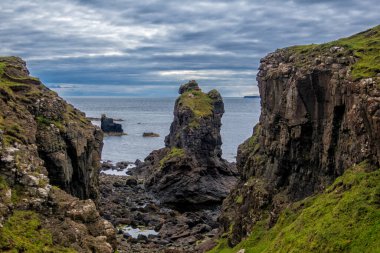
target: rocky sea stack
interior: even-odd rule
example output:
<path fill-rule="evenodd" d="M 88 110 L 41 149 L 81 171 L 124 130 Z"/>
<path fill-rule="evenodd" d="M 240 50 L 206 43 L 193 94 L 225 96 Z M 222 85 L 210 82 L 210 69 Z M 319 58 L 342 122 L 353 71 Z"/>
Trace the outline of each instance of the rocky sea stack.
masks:
<path fill-rule="evenodd" d="M 174 120 L 170 128 L 170 133 L 165 139 L 165 148 L 154 151 L 145 159 L 144 167 L 138 169 L 145 175 L 145 186 L 150 191 L 162 202 L 184 208 L 194 205 L 220 203 L 226 196 L 236 182 L 236 172 L 234 166 L 222 158 L 220 129 L 221 125 L 221 118 L 224 112 L 223 100 L 218 91 L 212 90 L 206 94 L 199 87 L 195 81 L 190 81 L 179 88 L 180 97 L 176 100 L 174 110 Z"/>
<path fill-rule="evenodd" d="M 380 163 L 380 26 L 348 38 L 321 45 L 299 46 L 278 50 L 262 59 L 257 78 L 261 96 L 262 107 L 260 121 L 255 127 L 253 136 L 240 146 L 238 151 L 237 166 L 241 176 L 239 184 L 224 201 L 221 221 L 225 233 L 218 247 L 212 252 L 235 252 L 241 249 L 261 252 L 355 252 L 365 249 L 369 252 L 375 252 L 379 249 L 380 233 L 378 223 L 379 219 L 380 185 L 379 171 Z M 233 250 L 228 247 L 235 246 Z"/>
<path fill-rule="evenodd" d="M 123 132 L 122 125 L 114 122 L 114 119 L 110 118 L 109 118 L 104 114 L 102 114 L 101 117 L 101 128 L 104 133 L 111 135 L 123 135 Z"/>
<path fill-rule="evenodd" d="M 35 252 L 44 252 L 48 249 L 53 252 L 112 252 L 115 241 L 115 233 L 112 225 L 100 217 L 93 200 L 97 200 L 99 190 L 98 185 L 99 164 L 102 146 L 103 135 L 100 129 L 93 126 L 83 113 L 68 104 L 55 93 L 47 88 L 36 78 L 30 76 L 24 61 L 16 57 L 0 57 L 0 225 L 0 251 Z"/>

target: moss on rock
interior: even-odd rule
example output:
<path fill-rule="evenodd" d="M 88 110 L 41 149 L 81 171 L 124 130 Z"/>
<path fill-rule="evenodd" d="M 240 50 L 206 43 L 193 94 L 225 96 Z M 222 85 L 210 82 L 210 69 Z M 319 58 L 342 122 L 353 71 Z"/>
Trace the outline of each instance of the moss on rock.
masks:
<path fill-rule="evenodd" d="M 246 253 L 267 252 L 377 252 L 380 246 L 380 170 L 369 172 L 368 164 L 364 162 L 347 170 L 343 176 L 337 178 L 333 184 L 322 193 L 295 203 L 283 211 L 273 228 L 268 229 L 268 219 L 263 219 L 256 224 L 248 237 L 233 248 L 228 247 L 227 239 L 221 239 L 218 246 L 209 252 L 214 253 L 219 252 L 228 253 L 237 252 L 244 248 Z"/>
<path fill-rule="evenodd" d="M 324 54 L 327 54 L 332 56 L 336 55 L 341 56 L 353 56 L 357 59 L 351 66 L 351 74 L 354 79 L 359 79 L 363 78 L 376 77 L 380 72 L 380 26 L 376 26 L 376 27 L 349 37 L 318 45 L 316 44 L 297 46 L 289 47 L 288 49 L 290 53 L 294 54 L 295 58 L 295 65 L 298 67 L 302 67 L 309 64 L 318 57 Z M 333 50 L 335 46 L 337 50 Z"/>
<path fill-rule="evenodd" d="M 161 159 L 159 163 L 160 163 L 160 167 L 162 167 L 166 164 L 165 163 L 174 158 L 182 158 L 185 154 L 185 150 L 180 148 L 174 147 L 169 150 L 169 151 L 166 155 L 166 156 Z"/>
<path fill-rule="evenodd" d="M 32 253 L 43 252 L 77 252 L 71 249 L 54 246 L 51 234 L 48 230 L 42 228 L 40 219 L 37 213 L 30 211 L 15 211 L 8 219 L 0 230 L 0 252 L 28 252 Z"/>
<path fill-rule="evenodd" d="M 190 90 L 192 91 L 183 92 L 185 93 L 181 94 L 179 102 L 180 106 L 185 107 L 191 110 L 196 118 L 201 117 L 206 117 L 212 115 L 212 99 L 206 94 L 199 90 Z"/>

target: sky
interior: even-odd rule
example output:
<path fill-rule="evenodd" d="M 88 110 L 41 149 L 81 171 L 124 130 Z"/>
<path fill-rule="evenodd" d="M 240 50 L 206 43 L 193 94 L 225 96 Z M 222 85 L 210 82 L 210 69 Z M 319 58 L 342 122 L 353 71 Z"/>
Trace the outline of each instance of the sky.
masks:
<path fill-rule="evenodd" d="M 40 78 L 45 84 L 64 96 L 134 96 L 143 97 L 176 96 L 179 85 L 195 78 L 204 90 L 216 88 L 225 96 L 239 96 L 257 94 L 258 90 L 255 78 L 260 59 L 276 49 L 294 45 L 326 42 L 356 33 L 380 24 L 380 5 L 378 0 L 324 0 L 318 1 L 296 0 L 291 1 L 281 0 L 252 1 L 236 0 L 207 0 L 203 1 L 187 0 L 176 1 L 168 0 L 48 0 L 0 0 L 0 55 L 16 55 L 26 60 L 31 74 Z"/>

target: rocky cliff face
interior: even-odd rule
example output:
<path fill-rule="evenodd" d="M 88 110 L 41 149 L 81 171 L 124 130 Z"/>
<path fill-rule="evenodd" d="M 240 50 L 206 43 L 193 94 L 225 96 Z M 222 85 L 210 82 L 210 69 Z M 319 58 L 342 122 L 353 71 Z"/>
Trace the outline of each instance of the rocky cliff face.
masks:
<path fill-rule="evenodd" d="M 322 191 L 347 169 L 355 164 L 366 161 L 378 168 L 380 163 L 380 66 L 379 51 L 380 27 L 370 30 L 348 38 L 321 45 L 300 46 L 277 50 L 262 59 L 257 78 L 260 91 L 262 108 L 260 120 L 254 129 L 254 135 L 240 146 L 238 151 L 237 166 L 241 176 L 240 182 L 224 202 L 221 220 L 230 245 L 235 245 L 248 235 L 258 224 L 265 221 L 268 228 L 276 223 L 279 213 L 290 203 Z"/>
<path fill-rule="evenodd" d="M 182 206 L 217 203 L 222 201 L 236 181 L 236 172 L 234 167 L 222 158 L 220 130 L 221 124 L 221 118 L 224 112 L 224 105 L 221 96 L 215 89 L 206 94 L 202 92 L 194 80 L 181 86 L 179 91 L 180 96 L 176 101 L 174 111 L 174 120 L 170 129 L 170 133 L 165 140 L 165 148 L 152 152 L 145 160 L 144 168 L 140 170 L 145 174 L 145 186 L 151 191 L 164 203 Z"/>
<path fill-rule="evenodd" d="M 47 88 L 36 78 L 30 76 L 24 61 L 16 57 L 1 57 L 0 62 L 0 198 L 0 224 L 4 226 L 0 233 L 0 250 L 14 249 L 27 251 L 42 252 L 40 247 L 55 247 L 56 244 L 82 252 L 112 252 L 112 245 L 114 241 L 114 232 L 111 224 L 101 219 L 92 200 L 82 201 L 66 193 L 70 193 L 81 199 L 91 198 L 96 199 L 98 195 L 98 173 L 100 156 L 102 145 L 102 132 L 86 119 L 84 114 L 74 108 Z M 24 238 L 23 227 L 20 232 L 14 224 L 31 228 L 36 237 L 41 236 L 41 243 Z M 29 223 L 38 224 L 34 229 Z"/>
<path fill-rule="evenodd" d="M 97 128 L 91 125 L 82 112 L 78 111 L 40 83 L 38 79 L 30 77 L 24 61 L 18 58 L 0 58 L 2 76 L 1 93 L 1 126 L 5 134 L 6 144 L 10 146 L 16 143 L 24 143 L 28 145 L 36 144 L 38 153 L 49 173 L 51 183 L 82 199 L 89 198 L 95 199 L 98 194 L 98 173 L 102 144 L 102 132 Z"/>

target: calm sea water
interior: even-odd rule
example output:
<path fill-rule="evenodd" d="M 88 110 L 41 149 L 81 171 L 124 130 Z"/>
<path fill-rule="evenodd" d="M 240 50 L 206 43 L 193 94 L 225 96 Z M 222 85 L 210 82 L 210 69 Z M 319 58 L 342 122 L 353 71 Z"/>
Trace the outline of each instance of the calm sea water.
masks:
<path fill-rule="evenodd" d="M 114 162 L 123 161 L 129 161 L 133 162 L 137 159 L 143 160 L 151 151 L 164 147 L 164 138 L 169 132 L 171 123 L 173 119 L 173 113 L 175 98 L 137 98 L 103 97 L 65 97 L 66 100 L 77 108 L 85 112 L 88 117 L 99 117 L 103 112 L 109 117 L 125 120 L 120 122 L 124 130 L 129 135 L 121 136 L 105 136 L 102 157 L 103 160 L 110 160 Z M 238 145 L 251 136 L 253 127 L 258 121 L 260 110 L 260 99 L 256 98 L 224 98 L 225 108 L 225 113 L 222 119 L 222 127 L 221 132 L 223 144 L 222 146 L 224 158 L 230 161 L 235 161 Z M 157 138 L 146 138 L 142 137 L 143 132 L 153 132 L 157 133 L 161 136 Z M 94 124 L 100 125 L 100 122 L 93 121 Z"/>

